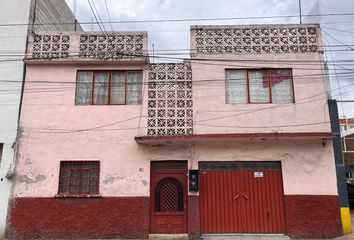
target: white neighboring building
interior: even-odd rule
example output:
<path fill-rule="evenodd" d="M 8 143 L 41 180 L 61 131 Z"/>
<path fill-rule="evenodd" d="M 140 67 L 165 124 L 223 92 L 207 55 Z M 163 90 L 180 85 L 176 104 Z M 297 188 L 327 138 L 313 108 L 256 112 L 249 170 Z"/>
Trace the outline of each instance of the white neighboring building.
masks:
<path fill-rule="evenodd" d="M 74 31 L 74 25 L 36 25 L 32 28 L 32 23 L 58 23 L 75 22 L 75 18 L 64 0 L 2 0 L 0 10 L 0 239 L 4 238 L 7 212 L 9 199 L 11 192 L 13 178 L 12 177 L 15 159 L 14 154 L 16 150 L 16 139 L 20 104 L 21 100 L 22 82 L 24 78 L 25 70 L 25 65 L 23 60 L 26 50 L 27 34 L 31 32 L 44 31 Z M 78 25 L 76 29 L 82 32 L 82 28 Z M 34 98 L 36 93 L 33 93 Z"/>

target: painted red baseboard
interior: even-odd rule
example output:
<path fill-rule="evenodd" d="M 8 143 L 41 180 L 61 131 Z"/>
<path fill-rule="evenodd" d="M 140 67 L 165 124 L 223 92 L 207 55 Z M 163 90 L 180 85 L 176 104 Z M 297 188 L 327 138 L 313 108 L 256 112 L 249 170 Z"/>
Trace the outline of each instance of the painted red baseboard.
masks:
<path fill-rule="evenodd" d="M 339 200 L 338 196 L 316 195 L 286 195 L 285 198 L 286 222 L 286 231 L 289 236 L 295 238 L 333 238 L 342 235 Z"/>
<path fill-rule="evenodd" d="M 200 223 L 199 204 L 199 196 L 194 195 L 190 195 L 189 197 L 188 195 L 188 229 L 189 237 L 193 239 L 194 238 L 196 238 L 200 236 Z"/>
<path fill-rule="evenodd" d="M 43 239 L 70 238 L 148 238 L 149 232 L 149 197 L 103 197 L 101 198 L 16 198 L 12 201 L 7 230 L 7 237 L 14 239 L 45 238 Z"/>
<path fill-rule="evenodd" d="M 149 232 L 149 197 L 104 197 L 100 198 L 16 198 L 12 201 L 7 231 L 7 237 L 12 239 L 47 238 L 148 238 Z M 285 195 L 286 234 L 295 238 L 332 238 L 342 234 L 338 196 L 304 195 Z M 189 207 L 188 212 L 188 230 L 190 237 L 199 237 L 200 231 L 199 196 L 188 196 Z"/>

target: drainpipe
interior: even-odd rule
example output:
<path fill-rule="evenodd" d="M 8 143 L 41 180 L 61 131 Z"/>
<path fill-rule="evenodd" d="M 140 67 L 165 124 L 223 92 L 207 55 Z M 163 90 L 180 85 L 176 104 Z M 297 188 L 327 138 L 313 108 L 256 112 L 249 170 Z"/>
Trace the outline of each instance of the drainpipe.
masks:
<path fill-rule="evenodd" d="M 330 118 L 331 126 L 331 130 L 333 137 L 333 146 L 335 162 L 336 167 L 337 183 L 340 205 L 340 210 L 342 225 L 342 229 L 344 234 L 351 233 L 352 231 L 351 226 L 350 211 L 349 206 L 347 189 L 346 185 L 345 166 L 343 160 L 341 139 L 340 132 L 340 128 L 338 110 L 337 101 L 334 99 L 329 99 L 328 101 Z"/>

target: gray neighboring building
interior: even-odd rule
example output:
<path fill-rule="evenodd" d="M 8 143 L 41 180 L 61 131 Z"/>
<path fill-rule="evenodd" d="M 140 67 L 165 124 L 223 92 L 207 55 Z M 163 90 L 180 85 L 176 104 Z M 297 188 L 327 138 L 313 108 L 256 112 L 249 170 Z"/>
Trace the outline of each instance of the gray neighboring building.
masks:
<path fill-rule="evenodd" d="M 18 121 L 20 108 L 22 87 L 25 71 L 25 65 L 23 61 L 26 52 L 27 34 L 43 31 L 82 31 L 81 25 L 75 24 L 75 17 L 64 0 L 1 0 L 0 17 L 0 113 L 0 212 L 0 239 L 4 238 L 7 212 L 13 181 L 13 176 L 16 160 L 17 145 L 18 125 Z M 47 25 L 47 23 L 70 23 L 74 24 L 61 24 Z M 33 90 L 33 97 L 36 97 L 36 90 Z M 29 179 L 25 181 L 36 181 L 36 179 Z"/>

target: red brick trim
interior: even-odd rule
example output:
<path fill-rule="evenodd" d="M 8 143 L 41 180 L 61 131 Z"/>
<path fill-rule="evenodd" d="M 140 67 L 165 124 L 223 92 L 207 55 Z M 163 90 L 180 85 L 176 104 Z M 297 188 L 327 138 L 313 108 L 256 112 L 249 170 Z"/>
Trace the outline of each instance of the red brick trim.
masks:
<path fill-rule="evenodd" d="M 189 195 L 188 198 L 188 233 L 190 238 L 195 239 L 193 238 L 198 238 L 200 235 L 200 223 L 199 204 L 199 196 L 195 195 Z"/>
<path fill-rule="evenodd" d="M 7 237 L 14 239 L 35 239 L 39 238 L 46 239 L 69 238 L 148 238 L 149 232 L 149 207 L 150 202 L 148 197 L 107 197 L 103 198 L 16 198 L 12 201 L 9 219 L 7 229 Z"/>
<path fill-rule="evenodd" d="M 148 238 L 149 232 L 149 197 L 104 197 L 100 198 L 16 198 L 12 201 L 6 237 L 15 239 L 42 238 L 46 239 L 57 238 Z M 285 195 L 286 234 L 294 238 L 333 238 L 342 234 L 341 228 L 339 200 L 338 196 L 306 195 Z M 198 237 L 200 233 L 199 196 L 188 196 L 188 232 L 191 238 Z"/>
<path fill-rule="evenodd" d="M 333 238 L 342 235 L 340 213 L 339 196 L 317 195 L 285 195 L 286 227 L 287 235 L 294 238 Z"/>

